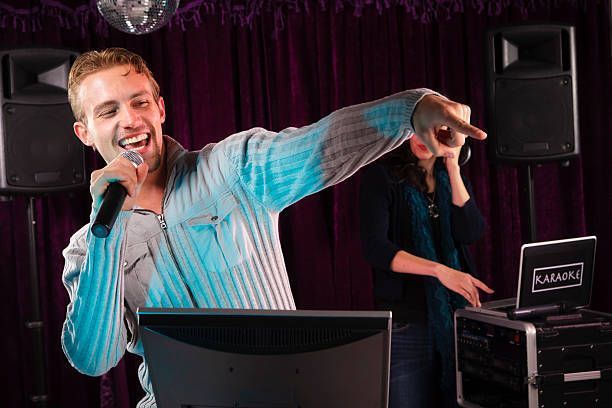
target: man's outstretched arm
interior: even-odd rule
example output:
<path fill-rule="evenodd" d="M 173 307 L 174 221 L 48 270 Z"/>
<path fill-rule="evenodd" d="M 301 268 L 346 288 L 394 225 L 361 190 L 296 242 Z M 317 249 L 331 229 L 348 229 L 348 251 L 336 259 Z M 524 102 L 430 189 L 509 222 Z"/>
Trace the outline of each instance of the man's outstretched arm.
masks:
<path fill-rule="evenodd" d="M 233 135 L 216 146 L 215 150 L 224 154 L 229 161 L 232 172 L 238 174 L 242 184 L 259 202 L 271 209 L 279 211 L 304 197 L 346 179 L 360 168 L 401 144 L 415 131 L 412 124 L 416 122 L 423 133 L 438 131 L 443 124 L 451 121 L 454 126 L 466 116 L 458 116 L 458 105 L 426 88 L 401 92 L 375 101 L 351 106 L 338 110 L 311 125 L 298 128 L 288 128 L 278 132 L 257 128 Z M 463 143 L 464 136 L 453 131 L 456 143 Z M 481 133 L 473 132 L 479 138 Z"/>

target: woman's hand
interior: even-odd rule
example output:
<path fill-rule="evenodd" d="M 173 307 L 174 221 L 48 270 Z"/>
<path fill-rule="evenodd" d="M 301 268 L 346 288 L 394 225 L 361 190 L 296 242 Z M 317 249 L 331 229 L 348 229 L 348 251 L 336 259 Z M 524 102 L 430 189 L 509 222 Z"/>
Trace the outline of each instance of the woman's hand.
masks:
<path fill-rule="evenodd" d="M 451 147 L 447 145 L 447 150 L 443 157 L 444 162 L 449 178 L 452 194 L 452 203 L 460 208 L 468 201 L 470 197 L 461 177 L 459 158 L 462 146 Z M 442 144 L 447 144 L 447 141 L 451 139 L 453 131 L 444 125 L 439 131 L 438 136 Z"/>
<path fill-rule="evenodd" d="M 439 264 L 435 275 L 445 287 L 461 295 L 473 306 L 480 307 L 481 303 L 479 297 L 479 289 L 484 291 L 489 294 L 495 292 L 482 282 L 469 274 L 444 266 L 446 265 Z"/>
<path fill-rule="evenodd" d="M 468 302 L 474 306 L 481 306 L 478 289 L 482 290 L 490 294 L 495 292 L 482 282 L 468 274 L 448 267 L 444 265 L 412 254 L 403 250 L 399 250 L 393 258 L 390 265 L 390 269 L 395 272 L 435 277 L 447 288 L 463 296 Z"/>
<path fill-rule="evenodd" d="M 459 162 L 459 158 L 462 146 L 457 146 L 459 147 L 450 148 L 448 154 L 443 158 L 448 174 L 452 175 L 456 173 L 459 173 L 460 169 Z"/>

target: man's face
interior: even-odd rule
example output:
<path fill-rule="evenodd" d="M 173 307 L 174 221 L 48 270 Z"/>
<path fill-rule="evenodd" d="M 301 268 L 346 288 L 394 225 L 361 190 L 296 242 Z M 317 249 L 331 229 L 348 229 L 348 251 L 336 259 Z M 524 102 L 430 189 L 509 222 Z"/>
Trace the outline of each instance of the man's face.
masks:
<path fill-rule="evenodd" d="M 84 122 L 75 122 L 74 131 L 84 144 L 95 147 L 104 159 L 108 163 L 125 150 L 133 150 L 140 153 L 149 166 L 149 172 L 153 172 L 160 167 L 163 155 L 163 135 L 161 127 L 165 120 L 165 109 L 163 99 L 155 100 L 149 80 L 144 74 L 138 74 L 130 65 L 121 65 L 99 71 L 89 75 L 82 82 L 79 89 L 79 98 L 85 118 Z"/>

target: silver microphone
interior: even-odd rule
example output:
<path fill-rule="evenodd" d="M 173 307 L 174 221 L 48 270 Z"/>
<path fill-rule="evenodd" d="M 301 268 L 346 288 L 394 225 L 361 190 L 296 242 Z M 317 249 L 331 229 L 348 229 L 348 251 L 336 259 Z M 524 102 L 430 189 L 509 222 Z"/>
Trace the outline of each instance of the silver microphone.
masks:
<path fill-rule="evenodd" d="M 103 200 L 95 219 L 91 227 L 91 231 L 97 238 L 106 238 L 109 234 L 124 203 L 128 191 L 118 182 L 111 182 L 104 195 Z M 120 156 L 124 157 L 130 161 L 136 168 L 145 161 L 137 151 L 128 150 L 121 153 Z"/>

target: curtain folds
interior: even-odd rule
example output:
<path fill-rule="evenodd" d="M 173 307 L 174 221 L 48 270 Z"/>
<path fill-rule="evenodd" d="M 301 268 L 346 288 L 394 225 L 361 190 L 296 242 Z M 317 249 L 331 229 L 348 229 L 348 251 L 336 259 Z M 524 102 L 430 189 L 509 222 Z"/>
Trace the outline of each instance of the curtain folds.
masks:
<path fill-rule="evenodd" d="M 225 23 L 253 27 L 257 18 L 267 14 L 273 16 L 274 26 L 274 35 L 284 28 L 287 16 L 296 13 L 308 13 L 318 10 L 322 11 L 333 10 L 337 13 L 348 9 L 355 16 L 360 17 L 367 8 L 375 8 L 379 15 L 390 9 L 400 9 L 414 20 L 423 23 L 450 20 L 455 14 L 462 13 L 467 9 L 490 16 L 498 16 L 509 10 L 516 10 L 524 17 L 541 8 L 568 4 L 574 7 L 586 8 L 586 3 L 591 0 L 407 0 L 238 0 L 232 1 L 210 0 L 182 0 L 169 23 L 170 28 L 177 28 L 183 31 L 199 27 L 202 23 L 202 15 L 215 15 Z M 67 30 L 76 30 L 84 37 L 90 26 L 94 26 L 97 34 L 107 37 L 109 33 L 109 26 L 97 10 L 96 0 L 32 0 L 26 3 L 19 0 L 2 0 L 0 4 L 0 29 L 11 28 L 23 32 L 45 31 L 48 27 L 43 20 L 50 17 L 55 25 Z M 137 2 L 143 4 L 152 2 Z M 607 0 L 594 0 L 598 2 Z"/>

